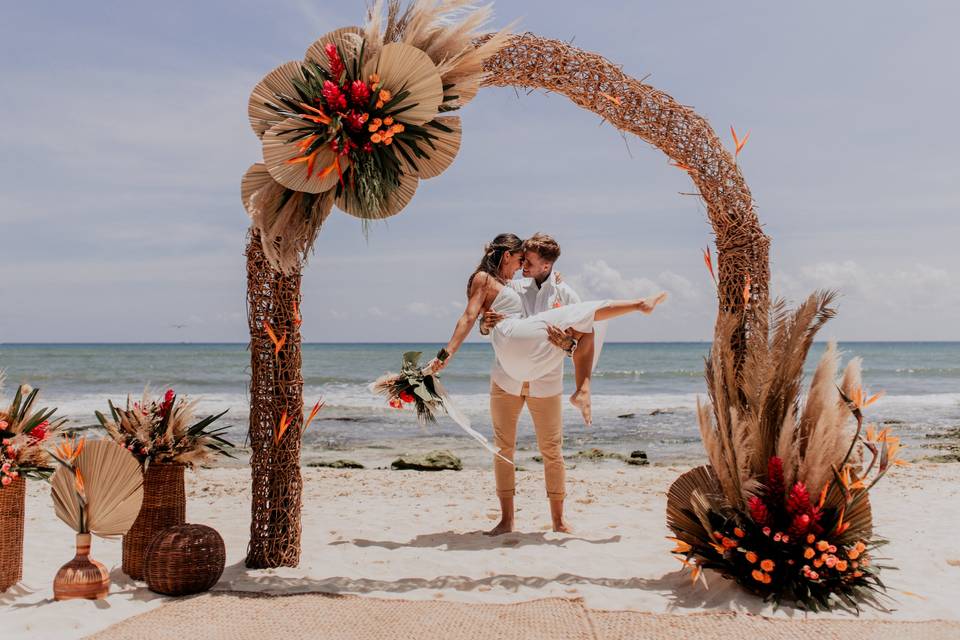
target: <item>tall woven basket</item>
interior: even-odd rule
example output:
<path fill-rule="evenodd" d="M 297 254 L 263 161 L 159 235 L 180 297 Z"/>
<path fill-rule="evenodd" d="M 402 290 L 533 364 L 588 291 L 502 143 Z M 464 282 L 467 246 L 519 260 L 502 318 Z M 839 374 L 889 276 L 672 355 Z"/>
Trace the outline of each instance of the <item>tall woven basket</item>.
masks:
<path fill-rule="evenodd" d="M 142 507 L 136 520 L 131 528 L 123 538 L 122 559 L 122 569 L 131 579 L 144 580 L 144 560 L 147 548 L 155 535 L 169 527 L 185 523 L 185 513 L 186 503 L 184 483 L 184 473 L 185 465 L 173 463 L 152 463 L 147 468 L 144 475 Z"/>
<path fill-rule="evenodd" d="M 0 487 L 0 592 L 4 592 L 22 579 L 24 528 L 25 496 L 26 482 L 24 477 L 19 477 L 5 487 Z"/>

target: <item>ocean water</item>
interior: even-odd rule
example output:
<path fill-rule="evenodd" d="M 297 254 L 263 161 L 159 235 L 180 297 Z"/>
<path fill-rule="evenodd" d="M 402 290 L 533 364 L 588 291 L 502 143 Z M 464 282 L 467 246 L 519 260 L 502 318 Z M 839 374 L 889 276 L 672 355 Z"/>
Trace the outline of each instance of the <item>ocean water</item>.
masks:
<path fill-rule="evenodd" d="M 233 425 L 231 439 L 242 443 L 247 429 L 249 356 L 244 344 L 0 344 L 0 367 L 7 372 L 7 389 L 22 381 L 42 389 L 42 405 L 55 406 L 77 424 L 94 424 L 94 410 L 107 410 L 107 399 L 123 403 L 129 393 L 137 398 L 147 383 L 157 393 L 169 388 L 200 399 L 203 412 L 229 410 L 222 423 Z M 594 446 L 621 451 L 644 448 L 653 460 L 698 458 L 701 448 L 694 414 L 697 398 L 706 398 L 702 364 L 710 345 L 705 343 L 606 343 L 594 380 L 594 426 L 586 429 L 576 411 L 564 403 L 566 447 L 571 450 Z M 439 344 L 307 344 L 303 346 L 304 397 L 308 407 L 322 397 L 327 404 L 304 438 L 318 448 L 345 450 L 367 447 L 415 447 L 420 440 L 446 441 L 460 450 L 475 446 L 446 418 L 423 430 L 411 411 L 391 409 L 366 386 L 384 372 L 398 370 L 402 352 L 417 349 L 433 355 Z M 845 360 L 862 357 L 865 385 L 870 392 L 885 390 L 885 396 L 869 409 L 868 420 L 889 423 L 917 453 L 929 434 L 960 426 L 960 342 L 852 342 L 839 344 Z M 467 343 L 443 375 L 444 384 L 481 433 L 492 434 L 487 404 L 492 350 L 487 343 Z M 528 413 L 522 413 L 519 439 L 521 446 L 533 446 L 534 438 Z M 818 342 L 807 363 L 808 377 L 825 346 Z M 566 394 L 573 392 L 572 366 L 567 362 Z"/>

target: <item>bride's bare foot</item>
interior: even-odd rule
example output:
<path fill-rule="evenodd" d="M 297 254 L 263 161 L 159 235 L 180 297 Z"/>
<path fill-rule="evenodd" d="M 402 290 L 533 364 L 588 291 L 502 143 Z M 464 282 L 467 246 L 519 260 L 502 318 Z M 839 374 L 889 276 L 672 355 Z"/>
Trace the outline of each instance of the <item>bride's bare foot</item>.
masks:
<path fill-rule="evenodd" d="M 491 536 L 496 536 L 512 532 L 513 530 L 513 521 L 509 520 L 503 519 L 492 529 L 484 533 L 484 535 Z"/>
<path fill-rule="evenodd" d="M 662 292 L 652 298 L 644 298 L 639 301 L 639 311 L 648 315 L 652 313 L 656 306 L 666 300 L 668 296 L 667 292 Z"/>
<path fill-rule="evenodd" d="M 581 388 L 572 395 L 569 400 L 572 405 L 574 406 L 580 411 L 587 426 L 592 426 L 592 408 L 590 390 Z"/>

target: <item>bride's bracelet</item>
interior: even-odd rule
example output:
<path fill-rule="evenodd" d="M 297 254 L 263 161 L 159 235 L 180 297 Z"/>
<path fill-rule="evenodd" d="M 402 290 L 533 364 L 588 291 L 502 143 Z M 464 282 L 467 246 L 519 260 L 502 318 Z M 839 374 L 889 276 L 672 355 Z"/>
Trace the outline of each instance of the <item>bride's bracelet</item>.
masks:
<path fill-rule="evenodd" d="M 569 357 L 573 357 L 578 345 L 578 342 L 576 338 L 570 335 L 571 344 L 570 348 L 564 349 L 564 350 Z"/>

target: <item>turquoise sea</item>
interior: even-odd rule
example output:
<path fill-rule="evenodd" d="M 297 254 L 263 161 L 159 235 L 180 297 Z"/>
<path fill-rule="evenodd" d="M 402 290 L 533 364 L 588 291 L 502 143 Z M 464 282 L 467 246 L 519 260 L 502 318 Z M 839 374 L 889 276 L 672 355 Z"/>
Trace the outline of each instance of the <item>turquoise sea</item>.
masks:
<path fill-rule="evenodd" d="M 56 406 L 78 424 L 92 424 L 94 410 L 106 408 L 107 399 L 123 403 L 128 393 L 138 397 L 147 383 L 158 393 L 170 387 L 183 394 L 201 398 L 201 411 L 230 410 L 224 420 L 233 425 L 232 438 L 241 443 L 245 437 L 248 406 L 249 355 L 245 344 L 0 344 L 0 367 L 7 372 L 7 391 L 22 380 L 42 389 L 43 405 Z M 599 363 L 594 385 L 594 426 L 588 430 L 570 406 L 565 411 L 565 432 L 569 450 L 593 446 L 622 451 L 644 448 L 652 459 L 668 460 L 698 456 L 701 451 L 693 412 L 697 397 L 705 397 L 702 362 L 710 346 L 705 343 L 607 343 Z M 423 439 L 442 439 L 458 449 L 474 447 L 447 418 L 424 431 L 410 412 L 391 409 L 366 386 L 385 371 L 397 371 L 403 351 L 414 350 L 435 353 L 439 344 L 305 344 L 302 351 L 306 402 L 310 406 L 322 396 L 327 405 L 304 438 L 315 447 L 342 450 L 386 444 L 393 448 Z M 839 344 L 845 360 L 862 356 L 865 385 L 871 392 L 882 390 L 887 394 L 869 409 L 869 420 L 888 423 L 902 434 L 917 456 L 928 435 L 960 426 L 960 342 L 851 342 Z M 445 385 L 482 433 L 491 434 L 487 394 L 492 350 L 487 343 L 467 343 L 444 374 Z M 528 415 L 523 413 L 520 440 L 528 445 L 534 441 Z M 826 345 L 816 344 L 807 365 L 809 372 Z M 566 393 L 573 391 L 572 366 L 567 365 Z"/>

